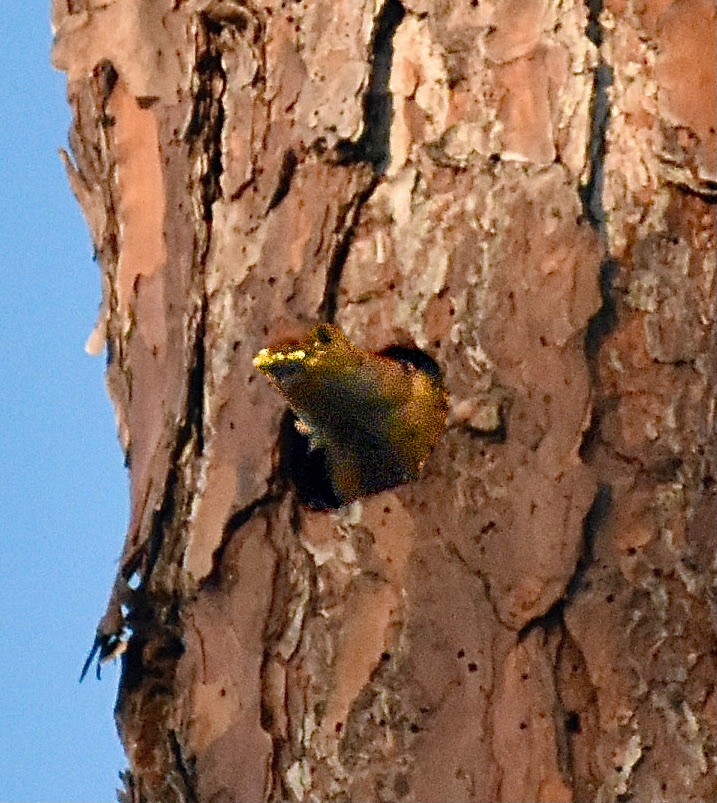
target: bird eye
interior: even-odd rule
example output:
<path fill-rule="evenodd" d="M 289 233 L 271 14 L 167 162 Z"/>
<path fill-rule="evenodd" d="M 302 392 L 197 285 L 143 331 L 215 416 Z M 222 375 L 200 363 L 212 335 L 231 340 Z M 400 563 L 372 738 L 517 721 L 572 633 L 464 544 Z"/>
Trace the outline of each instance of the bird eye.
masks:
<path fill-rule="evenodd" d="M 327 326 L 316 326 L 316 339 L 319 343 L 324 345 L 329 344 L 332 340 L 331 332 Z"/>

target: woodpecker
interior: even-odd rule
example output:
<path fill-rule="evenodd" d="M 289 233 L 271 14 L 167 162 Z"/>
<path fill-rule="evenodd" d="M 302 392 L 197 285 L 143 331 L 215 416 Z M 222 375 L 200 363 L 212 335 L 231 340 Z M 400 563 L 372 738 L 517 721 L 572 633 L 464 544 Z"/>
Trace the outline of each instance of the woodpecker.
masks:
<path fill-rule="evenodd" d="M 361 497 L 416 479 L 420 471 L 445 429 L 449 401 L 439 369 L 429 357 L 399 347 L 380 353 L 367 352 L 357 347 L 334 324 L 322 323 L 315 326 L 303 341 L 276 348 L 264 348 L 254 358 L 253 363 L 285 397 L 296 417 L 296 430 L 308 437 L 311 450 L 323 450 L 328 477 L 338 504 L 343 505 Z"/>

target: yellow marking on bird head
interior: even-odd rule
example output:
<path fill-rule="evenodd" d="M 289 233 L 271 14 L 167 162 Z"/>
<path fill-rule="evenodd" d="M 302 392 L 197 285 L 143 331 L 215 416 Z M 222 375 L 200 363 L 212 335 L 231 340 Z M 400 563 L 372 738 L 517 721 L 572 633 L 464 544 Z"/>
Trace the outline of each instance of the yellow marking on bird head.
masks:
<path fill-rule="evenodd" d="M 302 349 L 297 349 L 286 352 L 273 350 L 266 348 L 260 350 L 258 354 L 253 359 L 254 366 L 261 369 L 271 366 L 284 361 L 291 361 L 298 362 L 306 359 L 306 352 Z"/>

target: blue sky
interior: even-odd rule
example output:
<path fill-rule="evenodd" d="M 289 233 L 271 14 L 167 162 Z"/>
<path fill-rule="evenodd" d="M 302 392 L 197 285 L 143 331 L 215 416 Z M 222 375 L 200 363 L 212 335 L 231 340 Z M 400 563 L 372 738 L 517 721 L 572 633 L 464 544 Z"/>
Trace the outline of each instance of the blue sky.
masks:
<path fill-rule="evenodd" d="M 125 764 L 112 716 L 119 668 L 108 665 L 100 683 L 91 676 L 80 686 L 77 679 L 109 592 L 126 525 L 127 483 L 112 410 L 104 388 L 104 357 L 88 357 L 82 347 L 95 322 L 100 295 L 99 274 L 84 221 L 67 184 L 56 148 L 66 144 L 69 121 L 64 76 L 53 71 L 49 63 L 50 32 L 49 0 L 33 0 L 3 7 L 3 46 L 0 50 L 0 300 L 0 511 L 3 523 L 0 550 L 0 801 L 113 801 L 119 772 Z"/>

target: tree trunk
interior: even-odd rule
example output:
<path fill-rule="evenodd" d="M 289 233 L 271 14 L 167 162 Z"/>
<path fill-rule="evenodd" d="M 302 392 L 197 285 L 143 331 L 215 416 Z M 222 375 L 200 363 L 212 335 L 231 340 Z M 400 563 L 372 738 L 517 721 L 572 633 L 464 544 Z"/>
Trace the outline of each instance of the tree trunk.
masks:
<path fill-rule="evenodd" d="M 102 270 L 103 303 L 90 351 L 107 345 L 109 386 L 131 475 L 131 522 L 110 604 L 98 632 L 103 655 L 125 653 L 115 718 L 129 759 L 125 801 L 552 801 L 710 801 L 715 798 L 716 664 L 713 588 L 717 521 L 715 449 L 715 6 L 711 0 L 578 2 L 574 0 L 405 0 L 260 0 L 54 0 L 55 63 L 68 74 L 73 121 L 68 176 L 89 223 Z M 448 428 L 418 480 L 334 510 L 314 510 L 300 502 L 285 454 L 292 436 L 283 401 L 251 364 L 259 348 L 332 320 L 359 346 L 376 351 L 395 345 L 421 349 L 440 365 L 450 397 Z"/>

